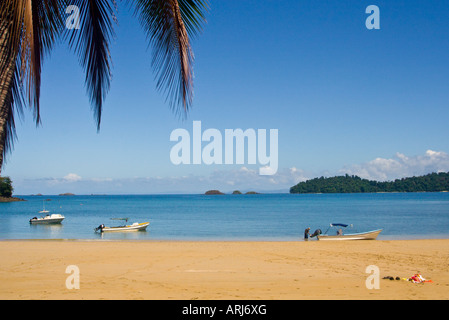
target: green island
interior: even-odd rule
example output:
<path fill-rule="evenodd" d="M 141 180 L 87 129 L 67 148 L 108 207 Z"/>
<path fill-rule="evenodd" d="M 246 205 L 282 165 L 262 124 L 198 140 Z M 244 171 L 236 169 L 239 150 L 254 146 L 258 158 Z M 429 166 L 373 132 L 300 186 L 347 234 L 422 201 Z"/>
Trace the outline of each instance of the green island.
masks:
<path fill-rule="evenodd" d="M 223 195 L 225 194 L 221 192 L 218 190 L 209 190 L 205 192 L 205 195 Z"/>
<path fill-rule="evenodd" d="M 357 176 L 351 175 L 337 176 L 328 178 L 322 177 L 301 182 L 290 188 L 290 193 L 365 193 L 388 192 L 445 192 L 449 191 L 449 173 L 442 172 L 440 173 L 433 173 L 421 176 L 398 179 L 391 181 L 380 182 L 373 180 L 363 179 Z"/>

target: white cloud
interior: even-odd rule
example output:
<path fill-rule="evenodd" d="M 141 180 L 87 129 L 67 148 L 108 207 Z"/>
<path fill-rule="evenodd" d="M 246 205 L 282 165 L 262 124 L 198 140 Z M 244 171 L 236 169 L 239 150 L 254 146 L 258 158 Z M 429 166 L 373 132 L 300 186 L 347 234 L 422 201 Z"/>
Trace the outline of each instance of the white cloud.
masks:
<path fill-rule="evenodd" d="M 352 165 L 339 170 L 339 174 L 345 174 L 356 175 L 368 179 L 381 181 L 392 180 L 399 178 L 423 175 L 435 172 L 445 172 L 449 171 L 449 156 L 447 153 L 440 151 L 427 150 L 424 155 L 421 155 L 410 157 L 398 152 L 394 157 L 388 159 L 382 158 L 377 158 L 368 162 L 361 164 Z"/>
<path fill-rule="evenodd" d="M 63 176 L 63 180 L 71 182 L 74 182 L 82 180 L 81 176 L 78 175 L 74 173 L 70 173 L 64 177 Z"/>

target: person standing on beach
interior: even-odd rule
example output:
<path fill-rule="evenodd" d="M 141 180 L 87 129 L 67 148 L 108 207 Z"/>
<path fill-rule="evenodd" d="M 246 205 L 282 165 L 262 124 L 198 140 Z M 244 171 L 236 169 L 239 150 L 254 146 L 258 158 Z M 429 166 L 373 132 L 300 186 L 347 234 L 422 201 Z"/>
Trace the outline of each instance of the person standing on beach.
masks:
<path fill-rule="evenodd" d="M 308 239 L 310 235 L 310 227 L 309 227 L 305 229 L 304 234 L 304 241 L 308 241 Z"/>

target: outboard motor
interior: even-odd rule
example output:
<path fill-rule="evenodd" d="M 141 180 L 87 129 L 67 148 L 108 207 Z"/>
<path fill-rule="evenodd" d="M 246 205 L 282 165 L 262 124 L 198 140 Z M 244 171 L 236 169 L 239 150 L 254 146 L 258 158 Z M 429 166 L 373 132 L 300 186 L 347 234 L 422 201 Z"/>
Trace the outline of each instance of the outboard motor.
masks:
<path fill-rule="evenodd" d="M 95 227 L 95 232 L 100 231 L 100 233 L 105 226 L 106 225 L 103 224 L 99 225 L 96 229 Z"/>
<path fill-rule="evenodd" d="M 315 237 L 321 234 L 322 233 L 321 229 L 316 229 L 318 230 L 315 230 L 313 234 L 312 233 L 311 238 Z"/>

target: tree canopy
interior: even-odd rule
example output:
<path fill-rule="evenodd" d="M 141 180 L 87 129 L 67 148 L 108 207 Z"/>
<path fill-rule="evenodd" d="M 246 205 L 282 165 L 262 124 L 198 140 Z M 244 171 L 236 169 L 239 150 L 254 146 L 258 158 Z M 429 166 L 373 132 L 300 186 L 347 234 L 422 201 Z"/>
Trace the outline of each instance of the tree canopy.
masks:
<path fill-rule="evenodd" d="M 11 179 L 8 177 L 0 177 L 0 197 L 4 197 L 8 198 L 12 197 L 13 190 L 12 183 Z"/>

